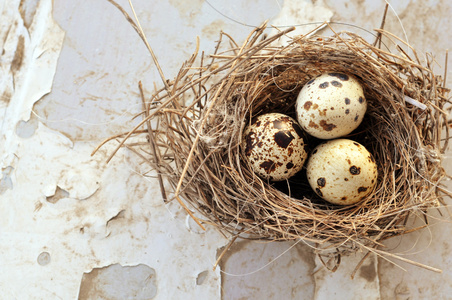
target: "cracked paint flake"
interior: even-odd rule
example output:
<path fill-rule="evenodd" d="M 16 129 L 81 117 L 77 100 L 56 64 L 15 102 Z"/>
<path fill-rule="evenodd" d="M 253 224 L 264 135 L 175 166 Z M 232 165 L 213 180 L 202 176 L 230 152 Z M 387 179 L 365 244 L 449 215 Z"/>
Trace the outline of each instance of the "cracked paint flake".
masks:
<path fill-rule="evenodd" d="M 100 268 L 95 268 L 89 272 L 83 274 L 78 299 L 82 300 L 87 299 L 153 299 L 157 294 L 157 286 L 156 273 L 155 269 L 143 264 L 139 264 L 135 266 L 123 266 L 119 264 L 114 264 Z"/>
<path fill-rule="evenodd" d="M 7 1 L 1 12 L 2 23 L 5 19 L 10 26 L 2 26 L 0 30 L 3 51 L 2 58 L 0 81 L 4 83 L 0 88 L 0 94 L 3 100 L 0 104 L 0 115 L 2 119 L 0 126 L 0 142 L 3 146 L 0 150 L 0 165 L 4 167 L 12 162 L 14 154 L 19 142 L 13 133 L 16 125 L 21 121 L 28 121 L 34 104 L 44 95 L 50 92 L 58 58 L 64 40 L 64 33 L 58 25 L 52 19 L 52 0 L 39 1 L 33 20 L 29 28 L 26 27 L 19 10 L 20 1 Z"/>

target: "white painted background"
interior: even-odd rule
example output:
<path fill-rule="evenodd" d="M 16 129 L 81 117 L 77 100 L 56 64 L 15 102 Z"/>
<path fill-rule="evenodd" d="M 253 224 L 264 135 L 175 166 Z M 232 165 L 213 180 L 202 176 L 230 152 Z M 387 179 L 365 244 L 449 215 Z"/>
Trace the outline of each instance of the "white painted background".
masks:
<path fill-rule="evenodd" d="M 131 117 L 142 109 L 137 84 L 141 79 L 149 95 L 153 89 L 153 83 L 160 84 L 159 76 L 144 45 L 119 11 L 105 0 L 70 1 L 66 0 L 3 0 L 0 4 L 0 168 L 0 299 L 187 299 L 343 299 L 419 299 L 448 298 L 452 292 L 451 227 L 449 223 L 437 222 L 427 230 L 388 242 L 393 252 L 422 263 L 443 269 L 443 274 L 437 274 L 400 262 L 404 270 L 376 257 L 368 259 L 353 281 L 348 277 L 364 253 L 345 259 L 335 274 L 322 269 L 309 247 L 302 243 L 268 243 L 239 241 L 226 255 L 219 269 L 212 270 L 217 254 L 229 241 L 211 228 L 201 233 L 176 203 L 163 204 L 156 180 L 139 176 L 143 168 L 131 153 L 121 150 L 109 165 L 104 161 L 115 145 L 114 141 L 91 158 L 90 152 L 105 138 L 132 128 Z M 211 52 L 221 29 L 230 34 L 240 43 L 252 28 L 245 25 L 258 25 L 268 18 L 274 25 L 293 25 L 326 20 L 355 24 L 369 30 L 379 27 L 385 1 L 305 0 L 301 1 L 253 0 L 222 1 L 218 0 L 135 0 L 134 4 L 143 27 L 167 78 L 172 78 L 194 49 L 196 36 L 201 37 L 201 51 Z M 449 0 L 404 0 L 391 2 L 405 29 L 409 41 L 420 53 L 433 52 L 438 62 L 437 73 L 444 73 L 444 55 L 452 40 L 451 22 L 452 4 Z M 391 10 L 385 28 L 403 37 L 403 29 Z M 364 31 L 347 27 L 339 27 L 366 35 Z M 446 167 L 451 174 L 450 158 L 446 155 Z M 451 66 L 449 62 L 448 87 L 452 79 Z M 127 1 L 121 0 L 120 4 L 130 12 Z M 311 29 L 302 25 L 300 32 Z"/>

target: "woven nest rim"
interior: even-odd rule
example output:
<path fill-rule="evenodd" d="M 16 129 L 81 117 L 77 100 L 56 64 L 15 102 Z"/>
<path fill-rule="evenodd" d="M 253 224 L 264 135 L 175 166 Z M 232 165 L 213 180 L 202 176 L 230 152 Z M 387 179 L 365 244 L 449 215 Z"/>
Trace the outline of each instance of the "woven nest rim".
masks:
<path fill-rule="evenodd" d="M 275 47 L 272 43 L 293 29 L 289 29 L 264 39 L 265 24 L 253 30 L 241 47 L 228 34 L 222 33 L 214 53 L 208 57 L 202 56 L 199 63 L 195 65 L 198 48 L 189 60 L 184 63 L 174 81 L 166 82 L 164 88 L 156 90 L 143 113 L 144 120 L 124 137 L 118 148 L 125 145 L 146 161 L 158 174 L 164 199 L 168 201 L 170 195 L 179 202 L 199 225 L 210 224 L 237 237 L 277 240 L 304 240 L 315 245 L 317 252 L 328 256 L 352 253 L 358 250 L 376 250 L 384 239 L 414 231 L 404 226 L 408 216 L 444 204 L 443 197 L 452 195 L 440 183 L 447 176 L 441 164 L 443 154 L 448 145 L 449 135 L 446 105 L 449 101 L 443 79 L 432 72 L 429 62 L 422 64 L 414 48 L 384 29 L 376 30 L 378 38 L 375 44 L 370 44 L 358 35 L 350 32 L 334 32 L 333 36 L 297 36 L 287 46 Z M 243 129 L 252 117 L 267 112 L 291 113 L 298 92 L 306 81 L 319 74 L 332 71 L 349 73 L 359 78 L 364 87 L 369 106 L 366 123 L 371 126 L 362 126 L 350 137 L 366 146 L 374 156 L 379 166 L 379 179 L 376 189 L 366 200 L 356 205 L 340 207 L 323 202 L 311 191 L 296 199 L 284 189 L 257 177 L 242 160 L 240 146 Z M 395 46 L 398 42 L 413 52 L 413 59 L 399 46 L 400 53 L 394 54 L 376 45 L 384 38 Z M 127 139 L 146 136 L 146 141 L 127 145 Z M 223 38 L 230 44 L 225 51 Z"/>

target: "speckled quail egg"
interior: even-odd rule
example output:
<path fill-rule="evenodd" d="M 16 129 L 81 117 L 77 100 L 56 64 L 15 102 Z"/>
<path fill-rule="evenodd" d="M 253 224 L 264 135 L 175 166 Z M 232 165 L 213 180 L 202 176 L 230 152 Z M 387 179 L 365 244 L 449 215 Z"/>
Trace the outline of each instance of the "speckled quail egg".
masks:
<path fill-rule="evenodd" d="M 303 132 L 297 122 L 292 118 L 286 115 L 278 113 L 269 113 L 257 117 L 255 121 L 245 129 L 242 147 L 244 156 L 249 163 L 253 171 L 262 178 L 274 181 L 281 181 L 291 177 L 301 170 L 307 157 L 307 153 L 303 137 Z"/>
<path fill-rule="evenodd" d="M 350 133 L 358 127 L 362 121 L 367 109 L 367 102 L 364 95 L 362 86 L 354 76 L 342 73 L 329 72 L 309 81 L 301 90 L 297 98 L 296 107 L 297 115 L 297 119 L 302 128 L 308 133 L 313 136 L 322 139 L 332 139 L 344 136 Z"/>
<path fill-rule="evenodd" d="M 310 185 L 320 197 L 329 202 L 334 204 L 345 205 L 354 204 L 362 200 L 372 192 L 376 184 L 378 173 L 376 163 L 371 153 L 362 145 L 352 140 L 346 139 L 336 139 L 321 144 L 313 150 L 307 164 L 307 177 Z"/>

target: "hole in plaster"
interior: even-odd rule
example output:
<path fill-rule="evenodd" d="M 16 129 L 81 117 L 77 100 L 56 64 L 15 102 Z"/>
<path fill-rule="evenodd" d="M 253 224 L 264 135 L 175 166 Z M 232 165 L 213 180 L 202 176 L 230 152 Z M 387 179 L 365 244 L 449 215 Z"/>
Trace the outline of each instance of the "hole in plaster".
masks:
<path fill-rule="evenodd" d="M 198 285 L 202 285 L 205 281 L 207 277 L 208 273 L 207 269 L 206 271 L 204 271 L 198 274 L 196 281 L 197 286 Z"/>
<path fill-rule="evenodd" d="M 18 136 L 25 139 L 32 137 L 38 127 L 38 122 L 37 118 L 32 115 L 30 119 L 31 120 L 26 121 L 20 120 L 16 125 L 16 132 L 17 136 Z"/>
<path fill-rule="evenodd" d="M 94 268 L 91 272 L 83 274 L 79 292 L 79 300 L 88 299 L 151 299 L 155 297 L 157 293 L 156 276 L 155 270 L 146 265 L 142 264 L 135 266 L 122 266 L 119 264 L 115 264 L 101 268 Z"/>
<path fill-rule="evenodd" d="M 270 295 L 274 295 L 276 285 L 278 292 L 278 299 L 314 299 L 314 295 L 315 281 L 312 275 L 315 267 L 315 255 L 310 247 L 304 244 L 293 242 L 260 242 L 254 241 L 243 240 L 235 242 L 224 254 L 224 247 L 217 249 L 217 257 L 222 254 L 223 256 L 219 264 L 221 272 L 221 287 L 222 299 L 248 299 L 251 293 L 254 299 L 268 299 Z"/>
<path fill-rule="evenodd" d="M 44 266 L 49 264 L 51 260 L 50 254 L 47 252 L 44 252 L 40 253 L 37 259 L 38 264 L 42 266 Z"/>
<path fill-rule="evenodd" d="M 46 197 L 46 200 L 51 203 L 53 204 L 57 203 L 60 199 L 67 198 L 69 197 L 69 193 L 66 190 L 62 189 L 58 186 L 57 185 L 54 195 Z"/>
<path fill-rule="evenodd" d="M 11 177 L 12 171 L 13 173 L 14 168 L 10 166 L 9 166 L 2 170 L 2 177 L 0 180 L 0 195 L 4 193 L 9 189 L 13 190 L 13 185 Z"/>

